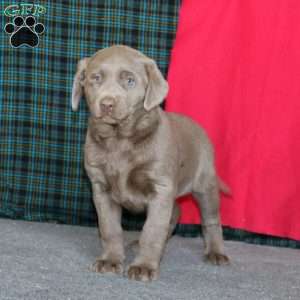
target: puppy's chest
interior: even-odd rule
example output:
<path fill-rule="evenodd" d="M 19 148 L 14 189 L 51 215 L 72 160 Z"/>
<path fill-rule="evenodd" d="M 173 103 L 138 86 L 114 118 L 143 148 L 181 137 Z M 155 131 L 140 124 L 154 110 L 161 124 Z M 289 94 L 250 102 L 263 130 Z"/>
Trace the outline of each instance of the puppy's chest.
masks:
<path fill-rule="evenodd" d="M 148 203 L 155 195 L 155 185 L 153 171 L 153 167 L 151 161 L 142 161 L 137 158 L 134 152 L 129 150 L 121 151 L 117 151 L 106 152 L 105 159 L 105 163 L 101 166 L 106 182 L 105 190 L 110 193 L 114 201 L 120 204 L 126 208 L 137 212 L 145 210 Z"/>

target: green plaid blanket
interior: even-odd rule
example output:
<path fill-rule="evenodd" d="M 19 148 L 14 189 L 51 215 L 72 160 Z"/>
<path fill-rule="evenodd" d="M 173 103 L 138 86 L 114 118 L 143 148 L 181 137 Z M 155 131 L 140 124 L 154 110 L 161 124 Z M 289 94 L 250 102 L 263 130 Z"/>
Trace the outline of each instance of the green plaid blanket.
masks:
<path fill-rule="evenodd" d="M 125 44 L 140 50 L 157 61 L 162 72 L 166 75 L 172 43 L 175 36 L 180 1 L 141 0 L 121 1 L 114 0 L 90 1 L 37 1 L 31 2 L 1 1 L 0 68 L 0 135 L 1 139 L 0 154 L 0 216 L 38 221 L 51 221 L 72 224 L 93 225 L 97 222 L 91 195 L 91 187 L 84 170 L 82 152 L 85 136 L 88 112 L 83 100 L 78 113 L 72 112 L 70 105 L 72 82 L 78 60 L 112 44 Z M 134 218 L 125 213 L 123 220 L 124 225 L 133 229 L 143 218 Z"/>

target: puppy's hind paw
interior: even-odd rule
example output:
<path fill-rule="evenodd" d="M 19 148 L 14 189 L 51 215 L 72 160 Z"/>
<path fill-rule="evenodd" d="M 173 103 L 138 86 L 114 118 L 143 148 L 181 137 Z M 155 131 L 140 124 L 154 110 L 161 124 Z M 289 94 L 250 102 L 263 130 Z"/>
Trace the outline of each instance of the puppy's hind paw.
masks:
<path fill-rule="evenodd" d="M 212 252 L 210 252 L 204 256 L 204 261 L 214 265 L 228 265 L 230 264 L 230 260 L 229 257 L 224 254 Z"/>

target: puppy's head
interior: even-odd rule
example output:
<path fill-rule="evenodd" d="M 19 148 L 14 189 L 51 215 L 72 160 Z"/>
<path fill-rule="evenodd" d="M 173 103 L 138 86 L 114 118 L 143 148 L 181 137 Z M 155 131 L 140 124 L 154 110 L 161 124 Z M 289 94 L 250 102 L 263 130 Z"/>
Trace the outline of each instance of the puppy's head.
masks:
<path fill-rule="evenodd" d="M 113 46 L 96 52 L 91 58 L 84 58 L 79 61 L 76 74 L 74 80 L 72 94 L 72 107 L 75 112 L 78 108 L 79 102 L 81 97 L 84 93 L 89 109 L 93 117 L 100 119 L 104 122 L 110 124 L 117 124 L 142 107 L 148 111 L 159 105 L 164 99 L 168 91 L 168 85 L 158 68 L 155 62 L 138 51 L 125 46 Z"/>

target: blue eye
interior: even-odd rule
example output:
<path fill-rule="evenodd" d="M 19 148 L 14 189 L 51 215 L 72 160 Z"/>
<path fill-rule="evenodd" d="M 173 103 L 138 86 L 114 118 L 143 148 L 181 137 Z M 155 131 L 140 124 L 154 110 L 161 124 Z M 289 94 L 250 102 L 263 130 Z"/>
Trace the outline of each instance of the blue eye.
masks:
<path fill-rule="evenodd" d="M 127 85 L 129 88 L 133 88 L 135 85 L 135 79 L 132 77 L 128 77 L 127 80 Z"/>
<path fill-rule="evenodd" d="M 101 82 L 103 78 L 102 79 L 102 75 L 98 73 L 94 74 L 92 74 L 91 77 L 92 80 L 96 82 Z"/>
<path fill-rule="evenodd" d="M 131 72 L 127 70 L 123 70 L 120 74 L 120 84 L 124 87 L 122 88 L 129 89 L 134 88 L 136 85 L 136 79 L 135 75 Z"/>

